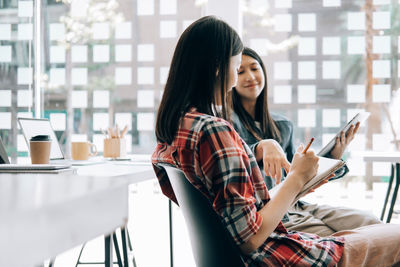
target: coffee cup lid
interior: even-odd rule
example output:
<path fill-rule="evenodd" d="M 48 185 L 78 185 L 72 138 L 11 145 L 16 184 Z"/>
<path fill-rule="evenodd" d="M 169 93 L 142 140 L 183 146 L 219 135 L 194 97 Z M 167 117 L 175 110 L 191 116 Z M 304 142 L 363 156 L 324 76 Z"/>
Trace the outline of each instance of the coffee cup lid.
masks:
<path fill-rule="evenodd" d="M 33 136 L 30 140 L 31 141 L 51 141 L 50 136 L 48 135 L 35 135 L 37 136 Z"/>

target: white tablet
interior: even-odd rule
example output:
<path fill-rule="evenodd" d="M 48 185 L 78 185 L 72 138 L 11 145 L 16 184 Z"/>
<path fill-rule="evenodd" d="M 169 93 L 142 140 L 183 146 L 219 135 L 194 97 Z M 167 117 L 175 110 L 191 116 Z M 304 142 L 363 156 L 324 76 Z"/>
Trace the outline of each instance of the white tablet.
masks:
<path fill-rule="evenodd" d="M 339 136 L 342 131 L 344 131 L 346 133 L 353 124 L 355 126 L 358 122 L 363 123 L 369 117 L 370 113 L 368 112 L 359 112 L 361 113 L 357 113 L 346 125 L 340 129 L 336 135 L 329 141 L 327 145 L 326 145 L 318 152 L 318 156 L 324 156 L 331 151 L 334 147 L 336 143 L 336 137 Z"/>

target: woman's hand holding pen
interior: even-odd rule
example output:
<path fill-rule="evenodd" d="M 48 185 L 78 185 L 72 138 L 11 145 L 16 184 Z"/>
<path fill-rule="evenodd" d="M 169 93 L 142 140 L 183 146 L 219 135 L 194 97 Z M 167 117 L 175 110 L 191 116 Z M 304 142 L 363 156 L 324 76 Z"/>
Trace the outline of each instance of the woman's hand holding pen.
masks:
<path fill-rule="evenodd" d="M 297 150 L 294 156 L 290 170 L 287 177 L 288 181 L 293 177 L 301 183 L 301 187 L 316 175 L 318 168 L 318 162 L 319 158 L 315 154 L 313 151 L 307 151 L 302 144 L 300 145 Z"/>
<path fill-rule="evenodd" d="M 304 184 L 306 183 L 315 176 L 318 170 L 318 158 L 314 153 L 313 151 L 308 151 L 309 147 L 310 147 L 314 140 L 314 138 L 311 138 L 311 139 L 307 146 L 303 149 L 303 145 L 300 145 L 293 161 L 293 167 L 296 168 L 297 162 L 297 160 L 295 163 L 295 157 L 299 158 L 299 154 L 300 156 L 300 161 L 302 156 L 304 161 L 305 158 L 309 158 L 308 163 L 312 165 L 307 165 L 307 164 L 302 163 L 299 165 L 305 167 L 307 172 L 307 167 L 309 167 L 308 171 L 311 171 L 311 176 L 309 172 L 304 174 L 303 175 L 305 179 L 303 179 Z M 328 183 L 330 178 L 334 177 L 334 174 L 331 174 L 329 177 L 323 180 L 308 191 L 307 194 L 313 192 L 318 188 L 327 183 Z M 313 166 L 313 161 L 315 162 Z"/>
<path fill-rule="evenodd" d="M 355 127 L 353 125 L 349 128 L 347 132 L 342 131 L 340 135 L 336 138 L 336 142 L 335 146 L 330 153 L 330 156 L 335 159 L 341 159 L 343 154 L 345 150 L 349 144 L 354 138 L 354 137 L 358 130 L 360 125 L 360 122 L 358 122 Z"/>
<path fill-rule="evenodd" d="M 276 183 L 279 184 L 281 180 L 282 176 L 282 169 L 283 167 L 287 173 L 290 168 L 290 163 L 287 161 L 286 156 L 282 148 L 278 142 L 272 139 L 267 139 L 259 142 L 256 149 L 262 150 L 262 156 L 263 164 L 266 175 L 276 179 Z"/>

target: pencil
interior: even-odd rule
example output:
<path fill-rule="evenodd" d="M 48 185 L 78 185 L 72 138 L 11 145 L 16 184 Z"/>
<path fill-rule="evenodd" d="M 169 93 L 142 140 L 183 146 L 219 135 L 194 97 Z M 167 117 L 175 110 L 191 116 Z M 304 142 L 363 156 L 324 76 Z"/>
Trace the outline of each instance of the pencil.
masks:
<path fill-rule="evenodd" d="M 106 139 L 108 138 L 107 134 L 102 128 L 101 131 L 103 135 L 104 135 Z"/>
<path fill-rule="evenodd" d="M 123 138 L 126 133 L 128 129 L 128 125 L 126 125 L 121 132 L 120 138 Z"/>
<path fill-rule="evenodd" d="M 308 144 L 305 148 L 302 153 L 305 154 L 313 142 L 314 140 L 314 138 L 311 138 L 310 142 Z"/>
<path fill-rule="evenodd" d="M 114 133 L 112 127 L 108 127 L 108 131 L 110 138 L 114 138 Z"/>
<path fill-rule="evenodd" d="M 115 125 L 115 134 L 116 138 L 119 138 L 120 136 L 119 128 L 117 122 Z"/>

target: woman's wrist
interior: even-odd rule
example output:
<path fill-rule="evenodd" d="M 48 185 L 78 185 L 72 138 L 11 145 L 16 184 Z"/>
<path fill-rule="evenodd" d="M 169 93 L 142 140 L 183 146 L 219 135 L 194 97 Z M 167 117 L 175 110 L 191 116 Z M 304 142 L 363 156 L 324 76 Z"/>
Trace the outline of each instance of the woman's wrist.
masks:
<path fill-rule="evenodd" d="M 262 159 L 262 155 L 263 155 L 262 149 L 260 145 L 260 142 L 258 142 L 255 147 L 254 150 L 254 155 L 256 158 L 257 162 L 258 162 Z"/>
<path fill-rule="evenodd" d="M 263 140 L 259 141 L 255 148 L 255 156 L 257 161 L 261 161 L 263 159 L 264 153 L 264 146 L 267 140 Z"/>
<path fill-rule="evenodd" d="M 336 153 L 331 151 L 331 152 L 328 153 L 326 157 L 334 159 L 341 159 L 342 157 L 342 153 Z"/>
<path fill-rule="evenodd" d="M 302 180 L 300 175 L 296 173 L 290 172 L 289 173 L 286 178 L 286 182 L 285 183 L 294 188 L 294 191 L 295 189 L 297 193 L 298 192 L 303 188 L 304 184 L 304 183 Z"/>

